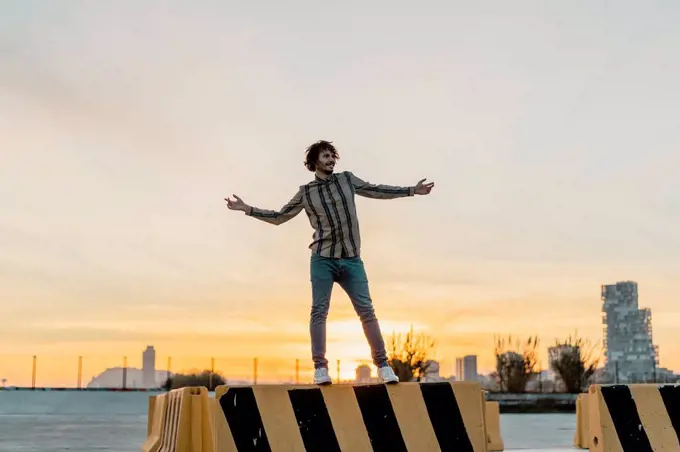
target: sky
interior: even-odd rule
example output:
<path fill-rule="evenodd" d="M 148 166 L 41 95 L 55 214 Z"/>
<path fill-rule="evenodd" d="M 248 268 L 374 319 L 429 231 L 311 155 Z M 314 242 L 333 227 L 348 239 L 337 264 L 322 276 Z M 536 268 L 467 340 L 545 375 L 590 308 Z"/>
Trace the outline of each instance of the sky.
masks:
<path fill-rule="evenodd" d="M 477 353 L 480 372 L 492 371 L 494 335 L 540 336 L 542 367 L 547 367 L 546 347 L 575 333 L 602 344 L 600 285 L 626 280 L 638 281 L 641 306 L 652 308 L 654 339 L 659 346 L 661 366 L 680 370 L 680 281 L 680 184 L 679 180 L 680 80 L 680 6 L 675 2 L 463 2 L 459 1 L 342 3 L 294 2 L 67 2 L 7 1 L 0 3 L 0 282 L 4 321 L 0 333 L 0 362 L 9 381 L 30 380 L 31 356 L 38 355 L 41 381 L 71 378 L 80 354 L 94 374 L 94 362 L 139 365 L 145 345 L 155 345 L 160 368 L 171 355 L 174 369 L 217 358 L 223 367 L 251 373 L 253 357 L 258 357 L 262 376 L 281 366 L 290 375 L 298 358 L 303 369 L 311 368 L 308 328 L 310 303 L 309 258 L 312 230 L 304 214 L 277 227 L 226 209 L 223 198 L 237 193 L 248 204 L 278 210 L 312 175 L 303 167 L 304 149 L 318 139 L 332 140 L 340 152 L 339 167 L 375 184 L 413 185 L 423 177 L 436 183 L 431 195 L 386 201 L 358 198 L 363 256 L 384 337 L 411 327 L 435 339 L 443 376 L 454 373 L 455 357 Z M 350 302 L 338 286 L 332 298 L 328 327 L 328 359 L 342 362 L 342 375 L 351 377 L 357 363 L 369 363 L 370 352 Z"/>

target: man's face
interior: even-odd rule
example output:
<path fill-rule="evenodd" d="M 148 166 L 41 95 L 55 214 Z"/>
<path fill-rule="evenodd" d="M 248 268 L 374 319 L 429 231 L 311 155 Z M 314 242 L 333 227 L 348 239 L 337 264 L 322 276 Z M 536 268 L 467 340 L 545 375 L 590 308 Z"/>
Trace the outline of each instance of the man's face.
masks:
<path fill-rule="evenodd" d="M 332 152 L 328 150 L 324 150 L 319 153 L 319 157 L 316 164 L 316 169 L 321 171 L 326 174 L 330 174 L 333 172 L 335 164 L 335 159 L 332 154 Z"/>

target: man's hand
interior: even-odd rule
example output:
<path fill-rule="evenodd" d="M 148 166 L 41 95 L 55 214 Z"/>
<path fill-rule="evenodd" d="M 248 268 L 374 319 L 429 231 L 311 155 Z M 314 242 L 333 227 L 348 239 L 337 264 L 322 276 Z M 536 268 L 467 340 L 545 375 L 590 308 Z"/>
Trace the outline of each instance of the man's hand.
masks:
<path fill-rule="evenodd" d="M 245 203 L 243 202 L 241 198 L 234 194 L 233 197 L 234 195 L 235 200 L 231 200 L 230 198 L 224 198 L 227 203 L 228 208 L 231 210 L 236 210 L 240 211 L 247 212 L 250 207 Z"/>
<path fill-rule="evenodd" d="M 434 186 L 434 182 L 426 183 L 428 184 L 423 184 L 426 180 L 427 179 L 422 179 L 416 184 L 415 189 L 415 194 L 421 195 L 425 195 L 430 193 L 433 186 Z"/>

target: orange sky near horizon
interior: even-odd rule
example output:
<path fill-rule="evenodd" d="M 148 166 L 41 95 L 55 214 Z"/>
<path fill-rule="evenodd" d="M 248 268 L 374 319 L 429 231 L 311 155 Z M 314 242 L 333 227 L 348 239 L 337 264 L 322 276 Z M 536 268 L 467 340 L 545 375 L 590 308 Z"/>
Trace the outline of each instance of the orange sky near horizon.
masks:
<path fill-rule="evenodd" d="M 292 375 L 296 358 L 309 369 L 309 242 L 313 233 L 304 214 L 277 228 L 226 208 L 223 198 L 235 193 L 257 207 L 279 209 L 311 175 L 302 166 L 304 148 L 317 139 L 333 140 L 340 152 L 339 167 L 375 184 L 410 185 L 425 177 L 437 185 L 429 196 L 383 201 L 358 198 L 364 260 L 384 336 L 413 327 L 435 338 L 443 376 L 453 374 L 456 356 L 477 354 L 480 373 L 493 370 L 493 335 L 540 336 L 542 367 L 547 365 L 547 347 L 575 332 L 598 344 L 602 341 L 600 286 L 630 279 L 639 283 L 640 306 L 652 309 L 654 342 L 659 345 L 661 366 L 680 371 L 680 302 L 680 195 L 677 132 L 680 128 L 679 5 L 618 4 L 615 15 L 606 5 L 499 2 L 492 8 L 467 2 L 435 2 L 426 10 L 407 3 L 320 6 L 302 1 L 260 10 L 251 4 L 165 4 L 122 2 L 60 5 L 27 1 L 4 6 L 0 22 L 0 278 L 3 313 L 0 335 L 0 378 L 30 383 L 32 355 L 39 355 L 38 382 L 74 382 L 78 356 L 83 354 L 88 375 L 123 361 L 139 365 L 144 347 L 155 345 L 160 369 L 169 354 L 179 367 L 193 367 L 213 356 L 248 376 L 253 356 L 261 361 L 261 375 Z M 342 362 L 342 375 L 352 376 L 357 362 L 368 362 L 369 353 L 359 321 L 339 286 L 334 290 L 328 327 L 328 359 Z"/>
<path fill-rule="evenodd" d="M 19 381 L 30 384 L 33 353 L 38 356 L 38 381 L 48 385 L 76 385 L 77 356 L 84 356 L 84 382 L 108 367 L 121 366 L 125 355 L 130 367 L 141 367 L 141 354 L 146 345 L 154 345 L 157 355 L 157 369 L 167 369 L 167 356 L 172 357 L 171 370 L 176 371 L 209 368 L 211 358 L 215 358 L 216 369 L 231 379 L 251 380 L 253 358 L 258 357 L 259 380 L 292 381 L 294 373 L 295 359 L 299 359 L 301 378 L 308 377 L 312 368 L 307 331 L 305 297 L 288 298 L 290 308 L 277 314 L 275 319 L 223 321 L 220 317 L 229 318 L 229 308 L 216 306 L 211 313 L 186 307 L 166 310 L 158 306 L 152 308 L 126 309 L 128 317 L 131 311 L 153 316 L 124 321 L 111 312 L 104 318 L 34 322 L 30 325 L 41 332 L 41 340 L 24 343 L 14 342 L 11 355 L 0 354 L 4 378 L 17 385 Z M 455 358 L 467 354 L 477 354 L 480 374 L 493 371 L 493 336 L 500 335 L 525 339 L 535 333 L 541 341 L 539 356 L 541 369 L 547 365 L 547 347 L 575 333 L 591 340 L 599 355 L 602 333 L 598 296 L 571 299 L 539 294 L 521 299 L 495 300 L 479 300 L 477 306 L 452 300 L 425 300 L 432 313 L 421 310 L 415 317 L 413 308 L 403 307 L 414 298 L 398 294 L 400 290 L 374 283 L 373 289 L 377 310 L 387 311 L 388 315 L 380 316 L 383 332 L 388 343 L 393 332 L 407 332 L 412 324 L 417 333 L 424 333 L 437 341 L 433 356 L 441 362 L 441 376 L 455 375 Z M 345 294 L 335 291 L 328 326 L 328 356 L 335 376 L 335 360 L 340 359 L 342 379 L 352 378 L 356 366 L 362 363 L 370 365 L 369 350 L 359 323 Z M 673 343 L 674 326 L 680 321 L 680 314 L 658 313 L 653 304 L 640 304 L 653 307 L 655 342 L 660 345 L 662 367 L 678 368 L 674 357 L 680 356 L 680 346 Z M 650 289 L 640 288 L 643 301 Z M 390 310 L 391 302 L 402 307 Z M 544 312 L 549 304 L 549 316 Z"/>

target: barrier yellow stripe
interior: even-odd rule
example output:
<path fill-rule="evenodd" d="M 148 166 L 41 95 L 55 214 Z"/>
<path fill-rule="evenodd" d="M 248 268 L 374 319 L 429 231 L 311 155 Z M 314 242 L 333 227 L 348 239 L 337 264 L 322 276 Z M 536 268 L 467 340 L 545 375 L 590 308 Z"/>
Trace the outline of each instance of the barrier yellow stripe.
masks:
<path fill-rule="evenodd" d="M 576 402 L 576 429 L 574 437 L 574 446 L 581 449 L 589 449 L 590 438 L 589 415 L 589 410 L 588 393 L 578 394 Z"/>
<path fill-rule="evenodd" d="M 635 402 L 640 419 L 648 437 L 653 450 L 666 451 L 680 451 L 680 443 L 658 389 L 656 385 L 635 384 L 629 386 L 632 395 Z"/>
<path fill-rule="evenodd" d="M 153 420 L 155 411 L 156 401 L 156 394 L 148 397 L 147 404 L 147 410 L 148 408 L 147 417 L 147 437 L 151 434 L 153 427 Z"/>
<path fill-rule="evenodd" d="M 476 382 L 463 382 L 452 384 L 453 390 L 471 443 L 475 452 L 485 452 L 487 449 L 487 439 L 485 433 L 484 415 L 482 401 L 480 397 L 481 389 L 480 383 Z"/>
<path fill-rule="evenodd" d="M 496 452 L 504 450 L 504 445 L 501 434 L 500 425 L 500 404 L 496 401 L 485 401 L 484 411 L 485 427 L 485 431 L 487 438 L 487 452 Z"/>
<path fill-rule="evenodd" d="M 434 431 L 430 422 L 419 384 L 406 382 L 395 385 L 388 385 L 387 388 L 394 411 L 401 430 L 402 435 L 407 446 L 408 450 L 421 451 L 439 451 L 439 446 Z"/>
<path fill-rule="evenodd" d="M 306 452 L 304 447 L 299 431 L 294 412 L 292 408 L 287 389 L 292 389 L 292 387 L 287 387 L 284 389 L 279 386 L 256 385 L 252 388 L 257 401 L 258 407 L 267 436 L 269 442 L 272 450 L 280 450 Z"/>
<path fill-rule="evenodd" d="M 322 391 L 328 410 L 341 450 L 345 451 L 360 452 L 373 452 L 369 438 L 364 424 L 362 420 L 362 415 L 351 385 L 337 385 L 334 387 L 323 387 Z"/>

